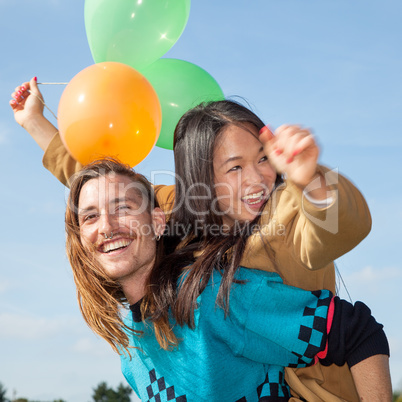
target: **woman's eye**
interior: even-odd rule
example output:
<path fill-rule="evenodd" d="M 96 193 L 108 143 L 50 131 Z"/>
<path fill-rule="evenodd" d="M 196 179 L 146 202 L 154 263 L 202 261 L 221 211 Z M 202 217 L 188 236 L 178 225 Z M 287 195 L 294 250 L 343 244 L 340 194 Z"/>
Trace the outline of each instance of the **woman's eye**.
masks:
<path fill-rule="evenodd" d="M 259 161 L 261 164 L 261 162 L 265 162 L 268 161 L 268 157 L 264 155 Z"/>
<path fill-rule="evenodd" d="M 238 166 L 235 166 L 228 170 L 228 172 L 230 172 L 237 171 L 242 169 L 241 166 L 237 165 Z"/>

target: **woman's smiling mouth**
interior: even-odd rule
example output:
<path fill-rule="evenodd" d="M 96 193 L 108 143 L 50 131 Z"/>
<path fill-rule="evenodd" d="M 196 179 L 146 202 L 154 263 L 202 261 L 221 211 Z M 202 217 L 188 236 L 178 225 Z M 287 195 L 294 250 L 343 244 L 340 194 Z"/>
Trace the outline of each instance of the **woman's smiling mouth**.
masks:
<path fill-rule="evenodd" d="M 259 204 L 264 201 L 265 201 L 265 191 L 263 190 L 260 191 L 255 193 L 249 194 L 241 198 L 241 200 L 245 203 L 249 205 L 254 205 Z"/>

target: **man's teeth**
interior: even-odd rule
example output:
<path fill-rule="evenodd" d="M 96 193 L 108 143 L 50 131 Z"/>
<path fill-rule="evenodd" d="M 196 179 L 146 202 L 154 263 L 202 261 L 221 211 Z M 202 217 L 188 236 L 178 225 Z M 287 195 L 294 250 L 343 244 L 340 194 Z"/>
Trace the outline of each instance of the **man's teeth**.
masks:
<path fill-rule="evenodd" d="M 122 239 L 118 240 L 111 242 L 108 243 L 103 246 L 103 252 L 108 253 L 106 252 L 114 251 L 114 250 L 128 246 L 131 242 L 131 240 L 125 239 Z"/>
<path fill-rule="evenodd" d="M 264 191 L 260 191 L 260 192 L 247 195 L 243 197 L 242 196 L 242 200 L 247 202 L 249 204 L 256 204 L 260 202 L 261 202 L 262 199 L 264 194 Z"/>

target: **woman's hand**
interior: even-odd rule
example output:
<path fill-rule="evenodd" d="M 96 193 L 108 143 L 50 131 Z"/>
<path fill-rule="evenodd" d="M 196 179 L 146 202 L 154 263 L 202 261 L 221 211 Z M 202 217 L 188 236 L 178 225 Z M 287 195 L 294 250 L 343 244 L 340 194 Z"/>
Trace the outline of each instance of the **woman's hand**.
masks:
<path fill-rule="evenodd" d="M 260 132 L 260 140 L 263 144 L 265 153 L 268 157 L 270 162 L 278 172 L 286 175 L 286 179 L 291 181 L 302 189 L 306 186 L 317 176 L 317 163 L 319 155 L 319 148 L 313 136 L 310 131 L 297 125 L 281 125 L 273 134 L 268 127 L 264 127 Z"/>
<path fill-rule="evenodd" d="M 11 95 L 12 99 L 9 103 L 14 113 L 15 120 L 23 127 L 27 129 L 30 121 L 38 117 L 42 117 L 44 108 L 43 97 L 37 86 L 36 77 L 27 82 L 26 82 L 15 88 L 15 91 Z"/>
<path fill-rule="evenodd" d="M 43 115 L 44 105 L 43 97 L 37 86 L 36 77 L 35 77 L 17 87 L 11 95 L 12 98 L 9 103 L 14 113 L 15 120 L 28 132 L 41 148 L 45 151 L 49 145 L 55 133 L 57 133 L 57 128 Z"/>

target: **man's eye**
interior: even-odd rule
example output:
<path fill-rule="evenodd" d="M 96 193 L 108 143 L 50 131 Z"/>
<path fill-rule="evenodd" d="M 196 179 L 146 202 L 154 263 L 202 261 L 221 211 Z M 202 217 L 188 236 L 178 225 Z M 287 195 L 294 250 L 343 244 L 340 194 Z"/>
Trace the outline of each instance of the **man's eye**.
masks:
<path fill-rule="evenodd" d="M 126 210 L 130 210 L 131 208 L 127 205 L 119 205 L 117 208 L 117 210 L 121 210 L 119 211 L 124 210 L 122 211 Z"/>
<path fill-rule="evenodd" d="M 97 216 L 97 214 L 89 214 L 85 216 L 83 220 L 85 222 L 90 221 L 96 218 Z"/>

